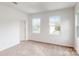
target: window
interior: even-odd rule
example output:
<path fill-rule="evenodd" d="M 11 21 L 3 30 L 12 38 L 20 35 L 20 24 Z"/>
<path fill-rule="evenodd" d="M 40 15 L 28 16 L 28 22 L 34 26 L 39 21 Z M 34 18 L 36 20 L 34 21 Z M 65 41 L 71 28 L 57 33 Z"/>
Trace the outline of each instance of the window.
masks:
<path fill-rule="evenodd" d="M 51 17 L 50 17 L 49 21 L 49 25 L 50 29 L 49 32 L 50 34 L 54 34 L 59 35 L 60 31 L 60 16 L 53 16 Z"/>
<path fill-rule="evenodd" d="M 40 33 L 40 18 L 33 18 L 32 21 L 32 33 Z"/>

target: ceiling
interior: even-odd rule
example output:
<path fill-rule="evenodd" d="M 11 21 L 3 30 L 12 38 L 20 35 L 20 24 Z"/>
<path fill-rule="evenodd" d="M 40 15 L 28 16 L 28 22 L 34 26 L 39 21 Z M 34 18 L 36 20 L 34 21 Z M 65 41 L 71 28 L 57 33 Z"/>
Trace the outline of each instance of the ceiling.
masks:
<path fill-rule="evenodd" d="M 60 9 L 65 8 L 72 7 L 77 3 L 73 2 L 16 2 L 18 3 L 10 2 L 0 2 L 0 4 L 2 4 L 16 9 L 21 11 L 25 13 L 35 13 L 48 11 Z"/>

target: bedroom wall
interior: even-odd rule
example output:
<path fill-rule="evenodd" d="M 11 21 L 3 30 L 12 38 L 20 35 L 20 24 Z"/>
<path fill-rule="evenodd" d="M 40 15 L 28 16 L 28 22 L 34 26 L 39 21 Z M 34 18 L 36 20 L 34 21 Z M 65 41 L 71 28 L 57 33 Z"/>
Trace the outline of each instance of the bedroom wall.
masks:
<path fill-rule="evenodd" d="M 10 47 L 9 48 L 17 44 L 19 44 L 21 40 L 23 40 L 23 37 L 21 38 L 21 36 L 25 34 L 23 31 L 23 30 L 20 30 L 20 28 L 22 28 L 22 26 L 19 25 L 23 24 L 21 20 L 27 20 L 27 15 L 24 14 L 16 10 L 6 6 L 3 5 L 0 5 L 0 51 Z M 23 32 L 23 33 L 22 32 Z"/>
<path fill-rule="evenodd" d="M 28 22 L 29 22 L 29 28 L 28 26 L 29 30 L 28 28 L 29 32 L 29 40 L 33 40 L 42 42 L 56 44 L 60 45 L 69 46 L 71 47 L 74 46 L 74 33 L 73 35 L 74 31 L 74 28 L 73 30 L 74 26 L 73 27 L 74 23 L 74 9 L 72 6 L 71 8 L 67 8 L 53 11 L 44 12 L 42 13 L 30 14 Z M 61 16 L 61 31 L 60 35 L 50 35 L 49 32 L 49 22 L 48 24 L 49 20 L 50 15 L 51 16 Z M 32 33 L 32 22 L 31 24 L 32 20 L 30 20 L 34 17 L 40 17 L 41 19 L 41 28 L 40 26 L 41 30 L 41 33 L 40 34 L 36 34 Z"/>
<path fill-rule="evenodd" d="M 79 36 L 78 38 L 79 35 L 77 37 L 77 33 L 78 35 L 79 33 L 79 29 L 77 29 L 78 27 L 77 26 L 79 21 L 79 17 L 77 17 L 77 13 L 79 13 L 79 4 L 78 2 L 75 6 L 74 14 L 75 12 L 74 17 L 75 15 L 75 36 L 74 47 L 79 55 Z"/>

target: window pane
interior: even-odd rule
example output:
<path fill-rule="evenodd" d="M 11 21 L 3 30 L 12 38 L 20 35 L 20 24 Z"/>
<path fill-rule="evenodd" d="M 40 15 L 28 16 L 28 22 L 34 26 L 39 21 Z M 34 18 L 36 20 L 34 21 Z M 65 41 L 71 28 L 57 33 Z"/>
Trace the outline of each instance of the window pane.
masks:
<path fill-rule="evenodd" d="M 57 34 L 57 36 L 60 32 L 60 16 L 52 16 L 51 18 L 50 16 L 49 23 L 50 28 L 49 33 L 52 34 Z"/>
<path fill-rule="evenodd" d="M 35 18 L 33 19 L 32 20 L 32 33 L 40 33 L 40 18 Z"/>

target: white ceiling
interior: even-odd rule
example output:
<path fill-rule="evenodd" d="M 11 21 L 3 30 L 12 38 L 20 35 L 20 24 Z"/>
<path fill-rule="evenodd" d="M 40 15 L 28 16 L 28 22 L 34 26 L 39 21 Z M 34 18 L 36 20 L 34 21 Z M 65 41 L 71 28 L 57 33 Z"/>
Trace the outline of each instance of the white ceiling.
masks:
<path fill-rule="evenodd" d="M 73 2 L 16 2 L 19 4 L 16 5 L 11 2 L 1 2 L 0 4 L 3 4 L 16 9 L 26 13 L 35 13 L 48 11 L 60 9 L 65 8 L 72 7 L 77 3 Z"/>

